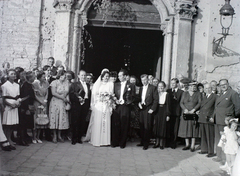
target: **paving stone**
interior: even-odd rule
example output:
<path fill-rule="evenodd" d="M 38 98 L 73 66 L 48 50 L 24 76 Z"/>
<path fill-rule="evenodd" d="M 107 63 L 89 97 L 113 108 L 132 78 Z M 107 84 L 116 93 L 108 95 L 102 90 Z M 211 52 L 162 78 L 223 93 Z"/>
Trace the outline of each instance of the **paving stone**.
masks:
<path fill-rule="evenodd" d="M 8 152 L 0 151 L 0 170 L 6 175 L 27 175 L 31 176 L 62 175 L 82 176 L 91 175 L 95 175 L 99 176 L 103 175 L 112 176 L 120 176 L 124 175 L 129 176 L 134 176 L 138 175 L 147 176 L 153 175 L 156 176 L 179 176 L 183 175 L 185 176 L 192 175 L 196 176 L 200 175 L 209 176 L 223 176 L 227 173 L 221 171 L 219 168 L 219 163 L 214 162 L 210 159 L 195 153 L 185 152 L 178 148 L 174 150 L 170 149 L 159 150 L 150 148 L 146 151 L 144 151 L 140 148 L 136 147 L 137 142 L 131 143 L 123 150 L 119 148 L 101 147 L 94 147 L 87 143 L 73 146 L 70 142 L 66 141 L 65 143 L 58 143 L 57 145 L 50 142 L 44 142 L 43 144 L 31 145 L 28 147 L 19 146 L 17 151 Z"/>

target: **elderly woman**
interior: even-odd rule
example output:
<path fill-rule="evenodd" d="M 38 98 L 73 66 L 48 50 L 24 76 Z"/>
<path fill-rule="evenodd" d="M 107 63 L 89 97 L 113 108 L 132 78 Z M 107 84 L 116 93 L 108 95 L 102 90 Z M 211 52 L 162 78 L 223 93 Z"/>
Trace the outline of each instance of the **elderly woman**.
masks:
<path fill-rule="evenodd" d="M 182 96 L 180 103 L 180 105 L 184 114 L 190 114 L 194 115 L 197 110 L 199 109 L 201 101 L 201 95 L 197 90 L 197 83 L 195 82 L 190 82 L 189 85 L 188 91 L 185 91 Z M 179 134 L 178 132 L 179 137 L 185 138 L 185 141 L 186 145 L 183 149 L 183 150 L 187 150 L 191 149 L 191 153 L 195 151 L 195 138 L 198 137 L 199 137 L 199 128 L 196 124 L 196 121 L 194 120 L 184 120 L 182 115 L 180 122 L 179 130 Z M 190 147 L 190 143 L 189 139 L 191 139 L 191 145 Z"/>
<path fill-rule="evenodd" d="M 152 147 L 155 148 L 160 147 L 160 149 L 164 149 L 165 141 L 166 137 L 169 137 L 170 135 L 171 134 L 167 134 L 167 121 L 171 120 L 170 119 L 170 98 L 169 94 L 165 91 L 166 86 L 165 82 L 161 81 L 160 81 L 158 85 L 159 103 L 158 103 L 159 105 L 157 110 L 154 116 L 154 126 L 153 131 L 156 138 L 156 144 Z"/>
<path fill-rule="evenodd" d="M 36 140 L 38 143 L 42 143 L 42 141 L 40 139 L 40 133 L 42 129 L 46 129 L 48 124 L 38 124 L 36 120 L 38 117 L 39 116 L 43 116 L 43 115 L 47 116 L 47 104 L 48 92 L 49 84 L 46 80 L 45 72 L 41 71 L 37 74 L 37 79 L 33 84 L 34 91 L 35 95 L 35 99 L 34 104 L 36 112 L 34 116 L 34 124 L 36 132 Z"/>
<path fill-rule="evenodd" d="M 15 150 L 14 144 L 12 140 L 11 139 L 11 133 L 12 135 L 14 125 L 17 125 L 19 122 L 18 107 L 19 107 L 21 103 L 21 99 L 19 97 L 20 93 L 20 89 L 18 84 L 13 81 L 16 79 L 16 71 L 13 69 L 9 69 L 8 72 L 7 77 L 8 75 L 8 80 L 1 86 L 2 90 L 2 94 L 3 100 L 5 107 L 3 114 L 3 119 L 2 123 L 5 135 L 10 144 L 10 148 L 13 150 Z"/>
<path fill-rule="evenodd" d="M 64 70 L 60 70 L 62 71 L 59 71 L 56 77 L 57 79 L 55 80 L 50 84 L 52 95 L 53 96 L 50 103 L 49 110 L 50 125 L 49 126 L 53 131 L 53 142 L 57 144 L 57 137 L 59 142 L 64 142 L 64 141 L 61 136 L 61 130 L 65 130 L 69 128 L 68 114 L 66 110 L 66 104 L 70 102 L 67 98 L 69 91 L 69 83 L 66 78 L 66 75 Z M 58 131 L 58 137 L 57 134 L 57 129 Z"/>

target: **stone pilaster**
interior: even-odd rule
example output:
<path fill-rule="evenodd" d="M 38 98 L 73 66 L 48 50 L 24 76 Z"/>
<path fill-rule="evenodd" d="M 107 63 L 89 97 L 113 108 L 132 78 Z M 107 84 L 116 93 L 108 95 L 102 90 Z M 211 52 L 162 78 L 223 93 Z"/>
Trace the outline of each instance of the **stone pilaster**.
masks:
<path fill-rule="evenodd" d="M 69 49 L 70 45 L 69 43 L 70 39 L 70 22 L 72 10 L 72 6 L 74 2 L 74 0 L 58 0 L 54 2 L 53 5 L 55 9 L 56 16 L 55 23 L 55 32 L 54 51 L 54 57 L 56 61 L 56 66 L 57 64 L 65 66 L 66 69 L 69 69 L 69 57 L 70 53 Z"/>
<path fill-rule="evenodd" d="M 190 58 L 191 42 L 192 22 L 193 18 L 197 13 L 196 5 L 193 0 L 178 0 L 175 5 L 175 8 L 177 13 L 175 17 L 175 25 L 173 45 L 172 67 L 171 75 L 172 77 L 176 77 L 177 75 L 181 74 L 186 77 L 189 77 L 189 62 Z"/>
<path fill-rule="evenodd" d="M 163 57 L 162 72 L 162 76 L 161 80 L 165 81 L 166 84 L 169 85 L 169 83 L 171 76 L 171 68 L 172 54 L 172 50 L 173 34 L 173 30 L 174 18 L 170 18 L 170 20 L 165 22 L 167 23 L 166 24 L 161 26 L 162 31 L 163 29 L 164 41 L 164 46 Z"/>

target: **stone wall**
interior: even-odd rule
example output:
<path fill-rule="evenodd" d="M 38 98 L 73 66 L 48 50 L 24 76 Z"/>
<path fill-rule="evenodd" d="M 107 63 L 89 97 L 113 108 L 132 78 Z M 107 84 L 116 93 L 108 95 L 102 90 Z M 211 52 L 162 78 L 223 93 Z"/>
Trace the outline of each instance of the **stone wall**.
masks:
<path fill-rule="evenodd" d="M 40 62 L 39 63 L 39 67 L 42 67 L 47 64 L 47 58 L 54 55 L 54 46 L 55 38 L 54 40 L 55 28 L 55 20 L 56 16 L 54 7 L 53 6 L 53 0 L 45 0 L 42 5 L 44 7 L 42 7 L 41 26 L 41 38 L 39 58 Z"/>
<path fill-rule="evenodd" d="M 213 0 L 198 0 L 199 13 L 193 24 L 194 28 L 193 34 L 192 51 L 191 57 L 192 61 L 192 78 L 196 79 L 199 81 L 205 80 L 209 81 L 213 80 L 217 80 L 224 78 L 229 79 L 230 85 L 234 88 L 236 88 L 236 84 L 240 79 L 239 75 L 240 71 L 240 61 L 239 63 L 240 55 L 240 43 L 239 45 L 240 37 L 240 15 L 240 1 L 230 1 L 230 4 L 235 8 L 235 13 L 232 26 L 231 26 L 229 34 L 233 34 L 226 38 L 223 43 L 224 48 L 222 49 L 227 52 L 220 57 L 212 54 L 212 43 L 214 38 L 217 39 L 222 36 L 217 33 L 221 33 L 220 17 L 219 12 L 220 8 L 224 5 L 225 1 Z"/>
<path fill-rule="evenodd" d="M 54 51 L 54 45 L 56 37 L 55 33 L 56 27 L 56 10 L 53 6 L 53 0 L 0 0 L 0 65 L 5 61 L 9 61 L 12 67 L 20 66 L 28 70 L 37 66 L 41 67 L 47 64 L 47 58 L 51 56 L 57 56 L 56 51 Z M 240 1 L 231 1 L 231 5 L 235 8 L 235 13 L 233 24 L 230 30 L 231 36 L 227 36 L 227 37 L 223 44 L 229 56 L 219 57 L 212 54 L 212 44 L 213 38 L 219 39 L 222 36 L 217 33 L 221 33 L 220 17 L 219 10 L 225 2 L 224 0 L 197 0 L 198 6 L 198 15 L 194 18 L 193 25 L 192 35 L 191 52 L 189 64 L 189 72 L 192 78 L 200 81 L 205 80 L 210 81 L 214 79 L 217 80 L 224 78 L 229 79 L 231 85 L 235 88 L 236 83 L 240 80 L 238 75 L 240 72 L 239 51 L 240 45 L 239 43 L 240 39 Z M 67 45 L 65 38 L 61 43 Z M 71 48 L 63 50 L 69 51 L 72 50 L 71 46 L 67 46 Z M 65 22 L 66 20 L 60 19 L 59 23 Z M 70 38 L 69 42 L 71 42 L 71 31 L 69 34 Z M 63 53 L 67 55 L 72 53 Z"/>
<path fill-rule="evenodd" d="M 42 0 L 1 0 L 0 3 L 0 54 L 0 64 L 5 61 L 10 62 L 11 67 L 15 67 L 19 66 L 24 68 L 24 69 L 28 70 L 37 66 L 38 64 L 39 46 L 40 29 L 39 31 L 40 18 L 41 14 L 40 12 L 41 8 Z"/>

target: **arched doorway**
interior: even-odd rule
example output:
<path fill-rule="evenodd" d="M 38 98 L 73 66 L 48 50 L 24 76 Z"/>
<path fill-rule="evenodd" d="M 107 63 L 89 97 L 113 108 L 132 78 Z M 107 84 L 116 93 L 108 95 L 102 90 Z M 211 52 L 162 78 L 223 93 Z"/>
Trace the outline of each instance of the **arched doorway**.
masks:
<path fill-rule="evenodd" d="M 81 64 L 81 68 L 93 73 L 95 75 L 99 75 L 99 74 L 103 68 L 107 68 L 112 71 L 118 71 L 122 68 L 128 69 L 129 73 L 138 77 L 144 73 L 153 75 L 161 79 L 161 70 L 164 38 L 160 29 L 160 16 L 158 10 L 152 4 L 150 1 L 142 0 L 131 0 L 126 1 L 122 0 L 121 2 L 112 1 L 112 5 L 108 12 L 108 16 L 104 19 L 102 14 L 97 12 L 93 5 L 89 9 L 87 14 L 88 24 L 84 27 L 88 32 L 91 37 L 93 48 L 86 48 L 84 64 Z"/>
<path fill-rule="evenodd" d="M 161 20 L 158 26 L 160 27 L 164 37 L 164 42 L 163 49 L 161 79 L 168 84 L 171 77 L 175 77 L 179 75 L 189 76 L 189 66 L 191 43 L 191 38 L 192 22 L 194 15 L 196 15 L 197 10 L 195 1 L 191 0 L 179 1 L 169 0 L 149 0 L 151 3 L 157 10 Z M 80 47 L 83 41 L 81 37 L 82 30 L 89 22 L 87 15 L 91 6 L 94 1 L 92 0 L 78 0 L 76 1 L 58 1 L 54 6 L 56 14 L 55 27 L 54 57 L 59 59 L 66 67 L 66 68 L 78 73 L 81 68 L 80 63 L 83 55 L 82 55 Z M 124 0 L 117 0 L 120 2 Z M 133 2 L 139 1 L 137 0 Z"/>

